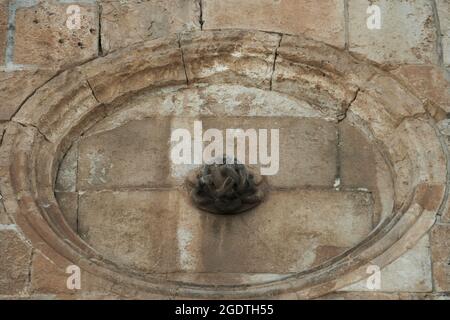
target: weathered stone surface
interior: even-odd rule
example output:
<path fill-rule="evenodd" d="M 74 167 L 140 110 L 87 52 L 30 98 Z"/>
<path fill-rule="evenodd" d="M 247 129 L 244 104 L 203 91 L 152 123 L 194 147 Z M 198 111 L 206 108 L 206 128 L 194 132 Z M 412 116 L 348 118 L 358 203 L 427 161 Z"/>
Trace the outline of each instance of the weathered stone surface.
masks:
<path fill-rule="evenodd" d="M 66 273 L 64 269 L 56 263 L 49 257 L 47 257 L 40 253 L 34 253 L 31 268 L 31 290 L 33 294 L 60 294 L 70 295 L 75 293 L 76 291 L 69 290 L 67 287 L 67 280 L 70 274 Z"/>
<path fill-rule="evenodd" d="M 376 75 L 371 81 L 364 85 L 351 105 L 349 114 L 353 113 L 365 122 L 367 126 L 373 133 L 374 137 L 382 141 L 389 140 L 389 136 L 404 118 L 420 114 L 425 112 L 422 102 L 416 97 L 412 95 L 402 87 L 392 78 L 382 75 Z"/>
<path fill-rule="evenodd" d="M 450 250 L 449 252 L 450 244 L 450 225 L 442 225 L 438 224 L 433 227 L 431 234 L 431 247 L 434 285 L 435 290 L 439 292 L 450 292 Z"/>
<path fill-rule="evenodd" d="M 445 112 L 450 112 L 450 79 L 447 80 L 445 71 L 435 66 L 429 66 L 411 65 L 409 66 L 402 66 L 392 72 L 402 79 L 412 90 L 416 94 L 424 101 L 429 100 L 433 102 L 438 107 L 443 110 L 435 115 L 437 122 L 445 118 Z"/>
<path fill-rule="evenodd" d="M 437 9 L 440 22 L 440 29 L 442 36 L 442 47 L 444 64 L 447 66 L 450 66 L 450 2 L 447 0 L 436 0 Z"/>
<path fill-rule="evenodd" d="M 63 4 L 55 0 L 41 1 L 35 6 L 22 8 L 18 7 L 16 13 L 14 60 L 15 64 L 34 65 L 51 68 L 65 67 L 83 62 L 92 58 L 98 55 L 98 35 L 99 29 L 97 5 L 86 3 L 77 3 L 76 5 L 80 7 L 80 14 L 81 18 L 79 29 L 72 29 L 67 26 L 67 21 L 73 13 L 67 14 L 67 10 L 70 4 Z"/>
<path fill-rule="evenodd" d="M 159 273 L 172 272 L 178 270 L 177 228 L 176 193 L 165 191 L 133 191 L 119 192 L 105 191 L 103 192 L 88 192 L 81 195 L 79 211 L 79 230 L 81 237 L 102 253 L 106 258 L 133 268 Z"/>
<path fill-rule="evenodd" d="M 43 253 L 63 272 L 68 261 L 57 261 L 63 256 L 71 259 L 99 278 L 96 263 L 107 263 L 111 260 L 122 268 L 108 276 L 110 282 L 89 287 L 77 297 L 145 297 L 127 276 L 133 268 L 148 276 L 149 285 L 171 279 L 211 285 L 272 282 L 264 287 L 234 287 L 227 292 L 226 297 L 244 296 L 259 297 L 260 289 L 271 291 L 275 281 L 329 261 L 319 280 L 314 273 L 301 273 L 284 285 L 286 292 L 298 287 L 297 293 L 284 295 L 308 298 L 336 290 L 357 279 L 365 270 L 355 270 L 354 261 L 369 261 L 384 266 L 413 246 L 433 224 L 445 190 L 446 162 L 434 127 L 422 104 L 382 71 L 366 86 L 363 80 L 374 74 L 365 62 L 357 62 L 346 54 L 323 44 L 302 40 L 289 47 L 279 47 L 279 61 L 284 69 L 281 77 L 271 78 L 278 35 L 257 35 L 240 31 L 231 36 L 226 31 L 182 38 L 181 43 L 194 77 L 187 87 L 178 40 L 159 39 L 141 43 L 132 48 L 118 51 L 61 74 L 30 98 L 8 126 L 0 156 L 0 184 L 8 212 L 35 247 L 35 254 Z M 297 135 L 309 144 L 311 138 L 329 134 L 317 129 L 307 121 L 325 122 L 336 130 L 336 117 L 345 115 L 335 111 L 347 111 L 347 119 L 377 139 L 377 147 L 391 155 L 390 159 L 398 184 L 407 183 L 406 187 L 396 189 L 396 195 L 405 195 L 405 213 L 379 226 L 384 237 L 367 237 L 374 225 L 377 203 L 376 194 L 358 189 L 360 184 L 334 191 L 328 186 L 317 188 L 273 188 L 263 205 L 247 214 L 226 219 L 198 211 L 188 201 L 188 196 L 182 186 L 142 184 L 132 185 L 134 181 L 154 170 L 153 166 L 142 167 L 151 137 L 155 136 L 157 149 L 166 160 L 169 147 L 167 130 L 206 116 L 226 121 L 231 117 L 263 123 L 266 128 L 285 119 L 293 133 L 288 143 L 296 146 Z M 85 221 L 81 232 L 96 250 L 74 235 L 59 213 L 53 200 L 53 176 L 49 169 L 57 166 L 62 155 L 51 161 L 57 145 L 68 132 L 60 149 L 64 153 L 73 139 L 87 139 L 109 136 L 90 147 L 93 153 L 112 147 L 110 158 L 119 163 L 119 173 L 110 180 L 117 184 L 83 189 L 80 194 Z M 45 274 L 46 266 L 42 264 L 38 289 L 30 294 L 68 298 L 73 296 L 55 288 L 65 283 Z M 58 197 L 63 210 L 70 211 L 75 198 L 73 163 L 60 171 L 72 172 L 58 185 L 68 193 Z M 209 287 L 162 292 L 168 297 L 180 292 L 188 297 L 219 296 L 228 289 Z M 351 161 L 358 165 L 366 161 L 377 165 L 376 187 L 393 196 L 391 189 L 379 184 L 377 158 L 362 150 Z M 261 94 L 261 89 L 275 88 L 284 75 L 290 82 L 287 93 L 294 96 L 282 98 L 281 91 Z M 108 117 L 88 132 L 81 129 L 84 116 L 91 125 L 91 116 Z M 135 123 L 154 119 L 166 116 L 169 124 L 141 127 Z M 301 96 L 309 89 L 324 104 L 318 106 Z M 229 72 L 213 68 L 207 63 L 220 63 L 223 56 Z M 364 138 L 349 130 L 355 145 L 364 144 Z M 129 171 L 137 176 L 128 178 L 131 185 L 120 186 Z M 373 173 L 360 180 L 374 186 Z M 173 179 L 173 167 L 168 167 L 166 175 Z M 51 228 L 41 215 L 52 218 Z M 10 225 L 0 224 L 3 230 L 14 230 Z M 356 248 L 347 255 L 336 256 L 351 248 Z M 296 78 L 307 85 L 295 87 Z M 59 251 L 49 256 L 50 246 Z M 92 279 L 83 277 L 83 287 Z M 145 100 L 152 93 L 159 98 Z M 201 43 L 206 39 L 212 39 L 215 43 Z M 294 157 L 304 156 L 295 149 Z M 129 99 L 129 94 L 144 97 Z M 142 168 L 130 168 L 135 162 Z M 139 140 L 146 145 L 138 149 Z M 408 265 L 416 267 L 414 258 Z M 164 86 L 181 85 L 178 89 Z M 427 278 L 422 289 L 429 285 Z"/>
<path fill-rule="evenodd" d="M 79 71 L 75 69 L 64 72 L 53 78 L 44 86 L 40 88 L 24 103 L 19 112 L 15 115 L 14 120 L 20 123 L 37 127 L 42 134 L 49 140 L 53 142 L 58 141 L 68 134 L 71 129 L 82 121 L 84 116 L 95 108 L 99 104 L 94 95 L 92 90 Z M 65 121 L 61 121 L 61 117 L 65 117 Z"/>
<path fill-rule="evenodd" d="M 343 117 L 345 111 L 354 99 L 359 85 L 373 74 L 373 69 L 362 67 L 356 67 L 355 62 L 351 57 L 336 49 L 304 38 L 284 35 L 277 51 L 277 57 L 274 70 L 271 79 L 271 88 L 275 91 L 281 92 L 309 102 L 325 115 L 331 114 L 335 117 Z"/>
<path fill-rule="evenodd" d="M 76 232 L 78 228 L 78 193 L 74 192 L 55 192 L 56 198 L 63 214 L 70 227 Z"/>
<path fill-rule="evenodd" d="M 220 81 L 222 83 L 237 84 L 266 89 L 270 88 L 270 81 L 273 71 L 273 67 L 276 50 L 279 45 L 281 35 L 239 30 L 229 30 L 227 31 L 209 31 L 195 32 L 181 35 L 180 43 L 183 54 L 183 60 L 185 64 L 186 75 L 189 82 L 200 83 L 215 83 Z"/>
<path fill-rule="evenodd" d="M 16 71 L 14 72 L 0 72 L 0 99 L 2 102 L 0 108 L 0 120 L 10 120 L 13 115 L 14 115 L 21 105 L 37 88 L 41 86 L 53 76 L 53 72 L 49 71 Z"/>
<path fill-rule="evenodd" d="M 0 193 L 0 225 L 3 224 L 5 225 L 10 223 L 11 222 L 10 219 L 7 214 L 3 201 L 3 197 Z"/>
<path fill-rule="evenodd" d="M 306 191 L 272 192 L 268 201 L 244 215 L 228 217 L 218 216 L 199 211 L 188 202 L 188 198 L 177 191 L 160 191 L 87 192 L 81 196 L 79 219 L 81 236 L 109 259 L 148 272 L 188 272 L 288 273 L 301 270 L 321 263 L 349 248 L 366 237 L 372 227 L 372 201 L 369 193 L 362 193 L 323 191 Z M 274 212 L 283 217 L 274 217 Z"/>
<path fill-rule="evenodd" d="M 417 63 L 435 63 L 438 61 L 435 19 L 431 2 L 427 1 L 397 1 L 379 0 L 371 1 L 349 0 L 349 46 L 351 51 L 365 56 L 370 59 L 380 63 L 392 64 Z M 381 11 L 381 29 L 370 30 L 367 25 L 367 20 L 370 15 L 365 13 L 370 5 L 376 5 L 380 7 Z"/>
<path fill-rule="evenodd" d="M 436 134 L 433 128 L 424 120 L 419 120 L 414 119 L 407 119 L 401 123 L 392 136 L 391 140 L 387 142 L 394 168 L 395 176 L 396 203 L 400 204 L 411 191 L 412 186 L 420 184 L 426 184 L 431 186 L 436 185 L 436 187 L 431 187 L 431 191 L 430 195 L 433 200 L 427 205 L 431 206 L 426 210 L 437 210 L 443 198 L 443 191 L 446 178 L 445 176 L 446 168 L 446 159 L 439 141 L 433 138 Z"/>
<path fill-rule="evenodd" d="M 3 224 L 9 224 L 11 222 L 6 212 L 3 202 L 3 198 L 0 193 L 0 225 Z"/>
<path fill-rule="evenodd" d="M 155 118 L 136 121 L 132 121 L 123 126 L 116 129 L 84 138 L 79 142 L 78 185 L 79 190 L 133 187 L 163 187 L 168 185 L 169 164 L 170 119 L 166 117 Z"/>
<path fill-rule="evenodd" d="M 293 0 L 261 0 L 256 2 L 249 0 L 234 0 L 230 1 L 210 0 L 205 0 L 203 3 L 203 11 L 204 29 L 222 29 L 233 28 L 252 29 L 291 34 L 301 34 L 340 47 L 344 47 L 345 40 L 344 29 L 344 2 L 336 0 L 329 1 Z"/>
<path fill-rule="evenodd" d="M 157 0 L 147 1 L 133 0 L 129 1 L 107 0 L 102 0 L 101 4 L 102 8 L 101 23 L 101 39 L 103 52 L 106 53 L 144 40 L 153 39 L 166 36 L 170 34 L 185 31 L 200 29 L 200 9 L 199 2 L 195 0 Z"/>
<path fill-rule="evenodd" d="M 280 274 L 268 273 L 242 273 L 234 272 L 230 273 L 220 272 L 203 272 L 199 273 L 195 272 L 181 272 L 177 273 L 173 273 L 167 274 L 167 279 L 174 281 L 181 281 L 189 283 L 196 283 L 205 285 L 209 285 L 212 283 L 216 285 L 235 285 L 240 283 L 251 284 L 255 284 L 267 282 L 280 280 L 284 279 L 292 274 L 287 273 Z"/>
<path fill-rule="evenodd" d="M 381 270 L 381 285 L 380 289 L 375 291 L 386 292 L 431 292 L 433 288 L 432 284 L 431 265 L 430 248 L 429 237 L 425 236 L 410 250 L 392 263 Z M 371 291 L 367 286 L 367 280 L 364 280 L 340 290 L 342 291 Z"/>
<path fill-rule="evenodd" d="M 376 167 L 375 157 L 376 149 L 374 150 L 375 146 L 359 129 L 347 121 L 344 121 L 339 124 L 339 148 L 341 183 L 343 187 L 360 188 L 367 188 L 370 190 L 375 190 L 377 184 L 376 179 L 377 165 Z"/>
<path fill-rule="evenodd" d="M 8 10 L 7 3 L 2 2 L 0 5 L 0 66 L 5 65 L 5 57 L 7 41 L 7 36 L 8 14 Z"/>
<path fill-rule="evenodd" d="M 0 250 L 1 254 L 0 263 L 0 295 L 16 295 L 25 294 L 27 289 L 29 268 L 30 263 L 31 249 L 21 238 L 18 233 L 15 225 L 3 226 L 5 225 L 0 225 Z"/>
<path fill-rule="evenodd" d="M 78 142 L 75 142 L 70 148 L 68 152 L 65 155 L 59 166 L 55 188 L 55 191 L 64 192 L 72 192 L 76 191 L 77 174 L 78 164 Z"/>
<path fill-rule="evenodd" d="M 446 223 L 450 223 L 450 199 L 448 199 L 447 202 L 445 210 L 443 213 L 441 218 L 442 222 Z"/>
<path fill-rule="evenodd" d="M 191 118 L 190 126 L 195 119 L 199 119 L 200 115 L 204 116 L 231 117 L 292 117 L 319 118 L 324 115 L 307 102 L 277 92 L 231 84 L 211 84 L 207 86 L 201 84 L 197 85 L 193 84 L 188 87 L 183 86 L 167 88 L 165 90 L 145 92 L 131 97 L 121 105 L 116 112 L 97 125 L 91 130 L 96 131 L 111 129 L 132 119 L 137 120 L 157 116 L 171 116 L 183 119 Z M 330 115 L 326 120 L 337 120 Z"/>
<path fill-rule="evenodd" d="M 96 98 L 103 103 L 109 103 L 122 96 L 148 88 L 156 88 L 165 86 L 186 84 L 186 76 L 183 64 L 182 53 L 179 46 L 179 42 L 176 36 L 168 37 L 144 42 L 113 53 L 104 58 L 100 58 L 88 63 L 83 66 L 83 74 L 85 74 L 94 93 Z"/>
<path fill-rule="evenodd" d="M 313 186 L 326 187 L 332 187 L 335 181 L 337 164 L 337 129 L 334 123 L 318 119 L 273 117 L 217 118 L 202 118 L 204 130 L 211 128 L 216 128 L 223 131 L 227 129 L 239 128 L 244 130 L 251 129 L 259 130 L 266 129 L 270 132 L 271 129 L 279 129 L 279 170 L 277 174 L 272 176 L 267 176 L 269 184 L 274 187 L 284 188 Z"/>
<path fill-rule="evenodd" d="M 10 223 L 10 220 L 6 212 L 3 202 L 3 197 L 0 192 L 0 225 L 2 224 L 6 224 Z M 4 128 L 6 127 L 5 124 L 0 123 L 0 145 L 3 140 L 3 136 L 6 129 Z"/>
<path fill-rule="evenodd" d="M 384 155 L 378 149 L 373 141 L 370 140 L 360 128 L 346 119 L 346 120 L 339 123 L 339 149 L 338 153 L 339 157 L 339 181 L 336 181 L 336 187 L 364 190 L 372 193 L 375 201 L 374 208 L 374 226 L 392 212 L 394 199 L 394 192 L 391 172 Z"/>

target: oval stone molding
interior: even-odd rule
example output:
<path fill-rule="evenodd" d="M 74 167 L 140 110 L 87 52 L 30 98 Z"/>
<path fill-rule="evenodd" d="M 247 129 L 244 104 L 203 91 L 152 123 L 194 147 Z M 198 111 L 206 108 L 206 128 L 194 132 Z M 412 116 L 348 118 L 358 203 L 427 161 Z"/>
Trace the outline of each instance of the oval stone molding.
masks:
<path fill-rule="evenodd" d="M 50 80 L 27 99 L 6 129 L 0 152 L 1 189 L 7 211 L 37 250 L 41 252 L 63 269 L 75 263 L 87 274 L 92 275 L 126 295 L 142 297 L 221 298 L 245 298 L 280 297 L 314 298 L 336 290 L 367 277 L 366 270 L 369 265 L 385 266 L 396 259 L 413 246 L 432 227 L 446 194 L 447 160 L 432 119 L 427 113 L 421 101 L 403 87 L 388 73 L 364 61 L 357 60 L 347 53 L 321 43 L 300 37 L 258 32 L 234 30 L 230 31 L 196 32 L 142 43 L 110 54 L 65 71 Z M 325 117 L 349 120 L 360 125 L 373 142 L 383 153 L 391 168 L 394 187 L 394 209 L 371 233 L 366 239 L 353 248 L 319 266 L 278 280 L 255 284 L 229 285 L 216 286 L 167 280 L 127 269 L 103 258 L 101 254 L 81 239 L 68 225 L 55 198 L 54 187 L 59 163 L 75 139 L 99 121 L 118 110 L 129 97 L 150 90 L 161 90 L 173 86 L 213 85 L 230 84 L 274 92 L 307 102 Z"/>

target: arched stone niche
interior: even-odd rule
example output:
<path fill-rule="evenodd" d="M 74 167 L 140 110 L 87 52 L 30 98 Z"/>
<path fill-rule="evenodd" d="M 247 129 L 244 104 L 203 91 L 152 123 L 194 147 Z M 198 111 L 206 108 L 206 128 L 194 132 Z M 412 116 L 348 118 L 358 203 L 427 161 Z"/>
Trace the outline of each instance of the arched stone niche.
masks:
<path fill-rule="evenodd" d="M 131 292 L 136 296 L 156 295 L 160 297 L 209 298 L 253 298 L 293 294 L 299 298 L 315 298 L 365 278 L 368 265 L 386 266 L 410 248 L 433 226 L 446 193 L 446 158 L 432 120 L 419 99 L 400 85 L 391 75 L 364 61 L 357 60 L 347 53 L 321 43 L 300 37 L 249 31 L 227 31 L 197 32 L 146 42 L 110 54 L 65 71 L 53 78 L 28 98 L 7 128 L 1 149 L 2 192 L 6 209 L 37 249 L 63 268 L 69 264 L 75 264 L 88 273 Z M 80 237 L 68 224 L 55 197 L 55 185 L 61 161 L 74 142 L 82 136 L 105 130 L 115 121 L 147 116 L 128 102 L 147 95 L 174 95 L 193 90 L 197 95 L 230 97 L 237 92 L 250 91 L 266 100 L 266 107 L 241 111 L 238 107 L 230 113 L 242 112 L 248 115 L 275 115 L 279 112 L 327 119 L 335 123 L 348 121 L 358 128 L 377 149 L 385 162 L 393 188 L 389 195 L 380 195 L 382 203 L 392 203 L 384 208 L 374 229 L 361 241 L 349 249 L 316 266 L 271 279 L 223 284 L 179 280 L 142 272 L 105 258 L 103 254 Z M 227 115 L 227 110 L 220 110 L 218 104 L 212 115 L 217 117 Z M 201 113 L 205 111 L 199 103 L 198 110 L 189 108 L 178 112 Z M 273 109 L 266 108 L 274 102 Z M 170 115 L 175 110 L 165 110 Z M 156 111 L 165 112 L 162 107 Z"/>

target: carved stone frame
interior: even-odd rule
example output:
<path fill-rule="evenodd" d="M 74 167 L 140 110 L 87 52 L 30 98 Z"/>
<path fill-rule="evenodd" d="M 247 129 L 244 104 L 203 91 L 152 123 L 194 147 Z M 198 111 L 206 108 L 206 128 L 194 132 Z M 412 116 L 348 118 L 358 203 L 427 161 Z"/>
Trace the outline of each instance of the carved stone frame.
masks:
<path fill-rule="evenodd" d="M 400 256 L 420 239 L 434 223 L 448 194 L 447 187 L 447 157 L 433 121 L 419 100 L 388 73 L 367 62 L 358 60 L 347 53 L 327 45 L 300 37 L 260 32 L 233 30 L 229 31 L 194 32 L 146 42 L 115 52 L 60 73 L 40 88 L 24 103 L 7 128 L 0 151 L 1 191 L 7 212 L 37 249 L 65 268 L 69 264 L 77 264 L 82 270 L 125 288 L 132 288 L 135 292 L 153 294 L 157 297 L 206 298 L 256 298 L 291 294 L 298 298 L 314 298 L 339 289 L 366 277 L 366 266 L 373 264 L 383 267 Z M 234 84 L 274 91 L 306 100 L 325 112 L 363 124 L 367 133 L 383 152 L 392 169 L 395 189 L 395 210 L 366 239 L 350 250 L 315 268 L 276 281 L 252 285 L 211 286 L 169 281 L 128 270 L 105 259 L 77 235 L 67 224 L 54 195 L 54 186 L 59 162 L 74 140 L 95 123 L 116 110 L 127 97 L 142 91 L 177 85 L 200 84 Z"/>

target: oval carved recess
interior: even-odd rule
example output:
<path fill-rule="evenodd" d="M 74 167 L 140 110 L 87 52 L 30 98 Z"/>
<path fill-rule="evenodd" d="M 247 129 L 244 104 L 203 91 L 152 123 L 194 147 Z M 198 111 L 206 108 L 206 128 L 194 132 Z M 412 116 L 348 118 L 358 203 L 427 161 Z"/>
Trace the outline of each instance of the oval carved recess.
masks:
<path fill-rule="evenodd" d="M 23 105 L 7 128 L 1 149 L 2 193 L 6 209 L 36 248 L 63 266 L 73 263 L 79 265 L 81 269 L 119 287 L 130 288 L 142 296 L 206 298 L 248 298 L 292 294 L 299 298 L 313 298 L 336 290 L 364 278 L 368 265 L 375 264 L 382 267 L 396 259 L 422 237 L 433 224 L 446 194 L 446 159 L 431 119 L 427 114 L 420 100 L 401 86 L 391 75 L 366 62 L 357 60 L 348 54 L 324 44 L 300 37 L 256 32 L 234 30 L 230 31 L 196 32 L 146 42 L 118 51 L 63 72 L 38 89 Z M 325 117 L 349 120 L 360 124 L 385 156 L 391 168 L 394 188 L 394 209 L 367 238 L 350 250 L 317 267 L 291 275 L 279 280 L 256 284 L 212 286 L 171 281 L 129 270 L 104 259 L 101 254 L 80 238 L 68 225 L 55 198 L 54 187 L 59 163 L 75 139 L 100 120 L 116 111 L 130 97 L 146 90 L 160 90 L 169 86 L 218 85 L 236 85 L 269 91 L 306 101 Z"/>

